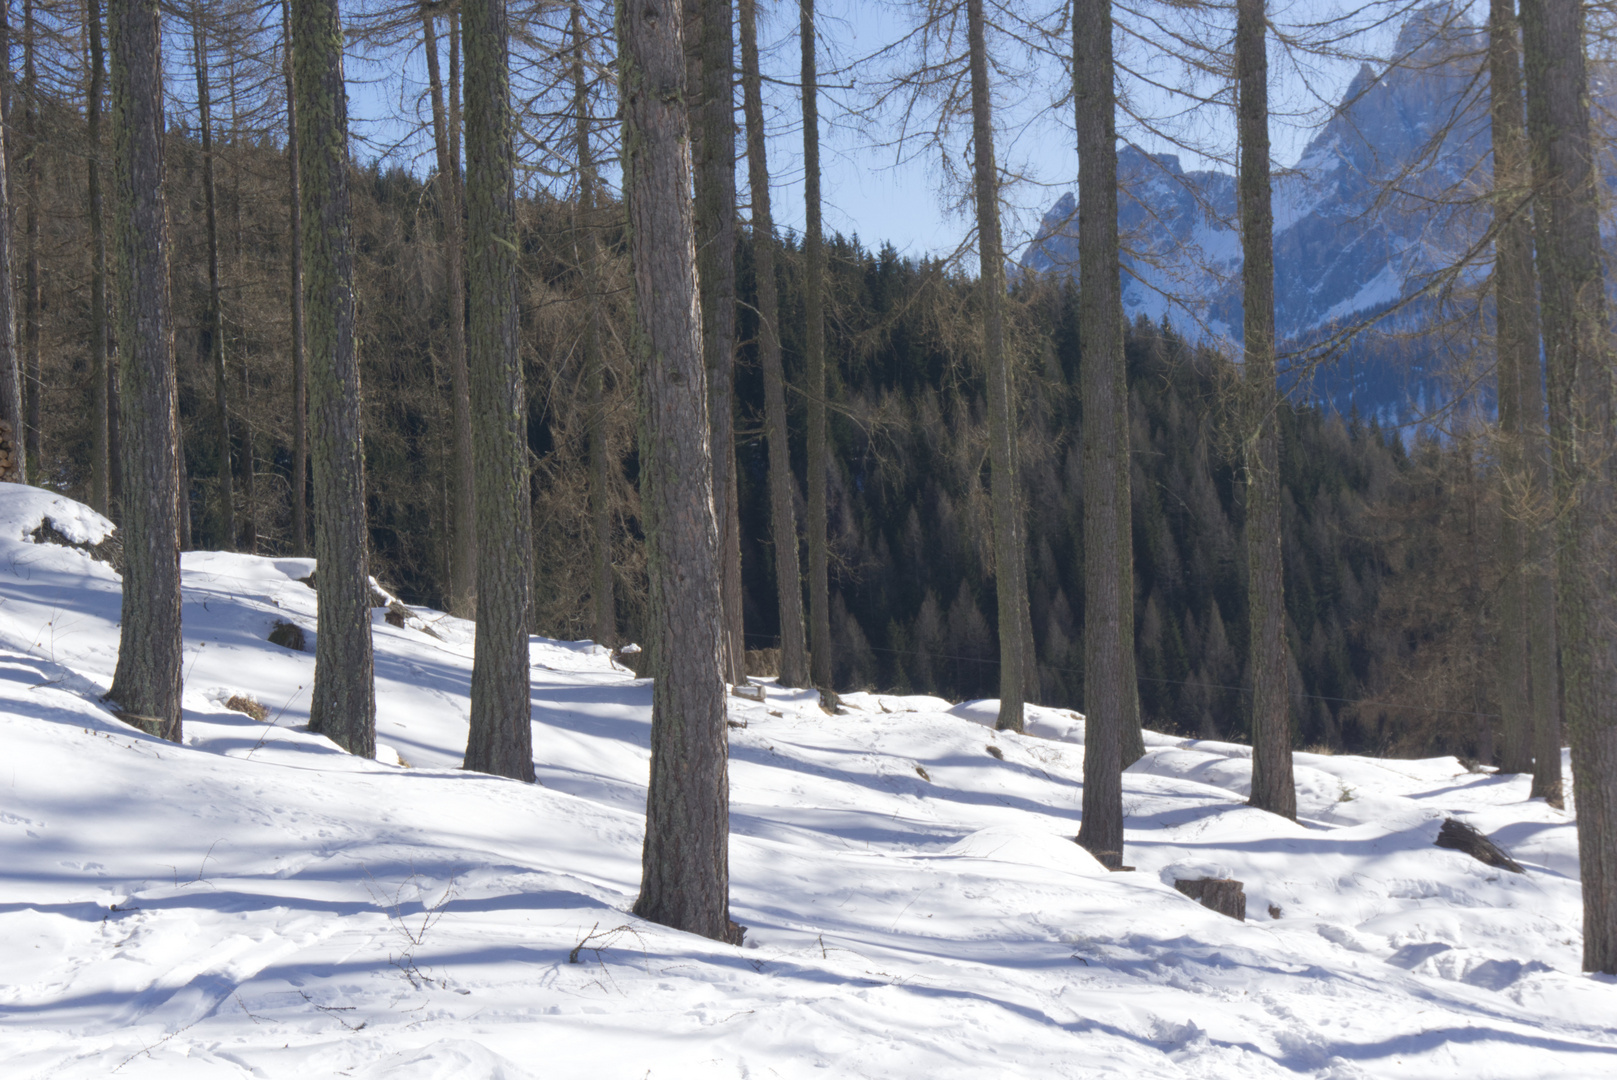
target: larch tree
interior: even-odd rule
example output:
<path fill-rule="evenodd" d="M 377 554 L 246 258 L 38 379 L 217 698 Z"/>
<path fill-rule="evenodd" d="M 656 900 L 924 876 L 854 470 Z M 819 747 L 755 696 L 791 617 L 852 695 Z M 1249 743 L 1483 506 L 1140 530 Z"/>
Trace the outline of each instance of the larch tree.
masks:
<path fill-rule="evenodd" d="M 824 693 L 833 692 L 833 663 L 830 621 L 827 485 L 828 455 L 824 326 L 825 256 L 823 238 L 814 0 L 799 0 L 801 63 L 802 134 L 804 153 L 805 228 L 803 242 L 804 372 L 807 421 L 807 454 L 806 477 L 810 661 L 812 682 Z"/>
<path fill-rule="evenodd" d="M 509 30 L 506 0 L 462 0 L 463 36 L 466 53 L 465 110 L 469 338 L 467 364 L 471 377 L 477 522 L 477 622 L 471 690 L 470 729 L 464 768 L 530 782 L 534 779 L 527 623 L 532 561 L 531 508 L 527 456 L 527 401 L 520 355 L 516 279 L 518 240 L 515 214 L 513 124 L 509 95 Z"/>
<path fill-rule="evenodd" d="M 305 344 L 308 352 L 317 597 L 316 667 L 310 709 L 310 727 L 359 757 L 375 756 L 375 703 L 359 370 L 356 346 L 346 98 L 342 33 L 337 0 L 292 0 L 293 42 L 303 227 Z"/>
<path fill-rule="evenodd" d="M 589 505 L 592 551 L 591 601 L 594 639 L 611 647 L 618 640 L 613 559 L 612 494 L 618 467 L 608 448 L 607 363 L 602 337 L 600 251 L 596 220 L 598 178 L 593 144 L 589 86 L 586 67 L 587 39 L 580 2 L 574 1 L 569 14 L 570 76 L 572 83 L 573 135 L 578 181 L 574 231 L 575 255 L 587 297 L 586 323 L 582 340 L 588 401 Z"/>
<path fill-rule="evenodd" d="M 1025 663 L 1024 620 L 1026 606 L 1025 535 L 1019 494 L 1014 386 L 1005 344 L 1006 285 L 999 205 L 1000 185 L 996 159 L 983 0 L 966 0 L 972 118 L 973 178 L 980 265 L 979 278 L 982 308 L 982 364 L 987 390 L 992 525 L 998 616 L 1000 704 L 995 729 L 1022 731 Z"/>
<path fill-rule="evenodd" d="M 35 16 L 35 0 L 24 0 L 23 51 L 24 68 L 22 89 L 24 110 L 23 129 L 26 138 L 24 215 L 25 225 L 23 285 L 24 295 L 25 408 L 27 417 L 25 438 L 29 472 L 36 472 L 43 468 L 41 406 L 42 381 L 40 339 L 43 300 L 40 270 L 41 150 L 38 67 L 39 31 Z"/>
<path fill-rule="evenodd" d="M 4 434 L 11 460 L 0 472 L 0 481 L 27 483 L 27 470 L 23 434 L 25 420 L 23 400 L 23 377 L 16 339 L 16 319 L 13 271 L 12 216 L 8 159 L 13 143 L 8 132 L 0 136 L 0 420 L 10 428 Z M 12 82 L 10 63 L 10 38 L 5 5 L 0 5 L 0 87 L 9 88 Z"/>
<path fill-rule="evenodd" d="M 1610 556 L 1617 535 L 1617 450 L 1612 347 L 1609 337 L 1585 42 L 1585 7 L 1577 0 L 1522 0 L 1521 21 L 1535 215 L 1536 264 L 1540 281 L 1542 328 L 1547 373 L 1553 482 L 1559 508 L 1558 612 L 1567 727 L 1571 742 L 1584 913 L 1583 970 L 1617 974 L 1617 652 L 1611 647 L 1617 622 L 1617 565 Z"/>
<path fill-rule="evenodd" d="M 644 919 L 739 945 L 742 929 L 729 920 L 727 734 L 717 525 L 713 515 L 712 466 L 695 251 L 681 0 L 619 0 L 616 14 L 626 208 L 635 310 L 631 352 L 640 383 L 642 516 L 646 537 L 649 635 L 653 684 L 650 775 L 642 886 L 633 911 Z"/>
<path fill-rule="evenodd" d="M 736 212 L 734 114 L 734 26 L 731 0 L 685 0 L 688 99 L 690 103 L 695 181 L 695 230 L 702 313 L 704 361 L 708 376 L 715 512 L 719 529 L 722 601 L 724 610 L 724 660 L 727 682 L 745 684 L 745 641 L 742 623 L 739 502 L 734 443 L 735 306 L 736 302 L 735 231 Z"/>
<path fill-rule="evenodd" d="M 1133 662 L 1133 582 L 1128 411 L 1118 225 L 1116 103 L 1111 0 L 1073 0 L 1074 105 L 1079 159 L 1079 220 L 1080 390 L 1083 412 L 1082 438 L 1084 527 L 1084 709 L 1086 720 L 1083 814 L 1078 841 L 1108 868 L 1122 865 L 1124 837 L 1121 786 L 1126 731 L 1139 725 Z"/>
<path fill-rule="evenodd" d="M 168 222 L 164 196 L 164 114 L 160 16 L 157 0 L 110 0 L 108 19 L 112 49 L 115 205 L 120 306 L 118 310 L 124 474 L 121 527 L 125 552 L 118 661 L 109 695 L 130 719 L 151 733 L 178 743 L 181 737 L 182 636 L 180 575 L 177 399 L 169 276 Z"/>
<path fill-rule="evenodd" d="M 756 0 L 740 0 L 739 13 L 742 60 L 743 100 L 751 210 L 751 224 L 758 320 L 758 352 L 764 377 L 771 538 L 774 546 L 776 591 L 779 608 L 781 652 L 777 683 L 785 688 L 809 686 L 797 524 L 785 398 L 772 213 L 756 22 Z"/>
<path fill-rule="evenodd" d="M 302 208 L 298 121 L 294 72 L 291 0 L 282 0 L 285 96 L 287 135 L 289 228 L 289 277 L 290 339 L 292 369 L 291 526 L 293 555 L 307 555 L 309 551 L 307 404 L 308 400 L 304 308 Z"/>
<path fill-rule="evenodd" d="M 1504 772 L 1533 774 L 1531 796 L 1562 803 L 1560 693 L 1551 529 L 1545 518 L 1549 497 L 1549 462 L 1544 429 L 1544 399 L 1541 380 L 1538 284 L 1533 262 L 1531 181 L 1514 0 L 1491 0 L 1489 27 L 1489 69 L 1495 227 L 1495 303 L 1501 506 L 1498 554 L 1501 571 L 1498 618 L 1500 636 L 1498 686 L 1504 733 L 1499 769 Z"/>
<path fill-rule="evenodd" d="M 464 618 L 475 618 L 478 555 L 470 378 L 467 355 L 465 262 L 458 137 L 458 123 L 452 132 L 443 87 L 434 7 L 423 3 L 421 14 L 424 48 L 427 64 L 437 165 L 437 187 L 444 231 L 442 250 L 447 308 L 448 363 L 451 379 L 452 448 L 451 457 L 448 606 L 451 613 Z M 458 68 L 458 56 L 451 65 Z"/>
<path fill-rule="evenodd" d="M 208 277 L 207 307 L 199 333 L 199 350 L 213 370 L 216 473 L 218 486 L 219 544 L 222 550 L 234 550 L 236 542 L 231 438 L 221 282 L 215 154 L 206 12 L 202 4 L 194 1 L 189 8 L 198 109 Z"/>
<path fill-rule="evenodd" d="M 1248 568 L 1249 657 L 1252 686 L 1252 776 L 1249 805 L 1295 820 L 1297 814 L 1292 764 L 1280 509 L 1278 395 L 1275 349 L 1273 226 L 1268 100 L 1267 21 L 1265 0 L 1237 0 L 1234 50 L 1237 82 L 1238 198 L 1242 240 L 1244 456 L 1246 492 L 1245 538 Z"/>
<path fill-rule="evenodd" d="M 105 516 L 112 512 L 109 414 L 114 397 L 109 384 L 106 270 L 107 256 L 101 171 L 102 117 L 105 94 L 105 69 L 100 0 L 86 0 L 85 14 L 88 51 L 88 80 L 86 106 L 87 136 L 87 201 L 91 249 L 90 308 L 90 380 L 91 386 L 90 505 Z"/>

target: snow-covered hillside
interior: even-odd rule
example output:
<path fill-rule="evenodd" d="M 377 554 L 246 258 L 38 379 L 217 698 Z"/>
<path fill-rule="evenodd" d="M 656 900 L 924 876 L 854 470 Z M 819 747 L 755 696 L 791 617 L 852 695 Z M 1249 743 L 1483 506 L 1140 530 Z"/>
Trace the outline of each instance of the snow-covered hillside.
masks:
<path fill-rule="evenodd" d="M 993 705 L 851 693 L 845 715 L 827 716 L 802 692 L 732 701 L 732 915 L 749 928 L 742 949 L 636 921 L 650 690 L 593 645 L 533 640 L 535 786 L 462 772 L 471 626 L 429 611 L 401 629 L 376 616 L 380 762 L 353 759 L 303 729 L 313 657 L 265 641 L 277 620 L 315 629 L 308 561 L 200 553 L 185 555 L 186 744 L 164 744 L 118 722 L 98 700 L 114 669 L 119 592 L 114 571 L 80 551 L 27 539 L 47 517 L 68 540 L 96 542 L 105 525 L 77 504 L 7 484 L 0 491 L 0 1055 L 5 1077 L 873 1077 L 1591 1077 L 1617 1074 L 1617 982 L 1581 974 L 1576 845 L 1571 816 L 1526 799 L 1526 781 L 1468 772 L 1452 758 L 1413 762 L 1299 755 L 1300 824 L 1244 808 L 1245 749 L 1159 737 L 1125 780 L 1130 873 L 1107 873 L 1073 842 L 1081 799 L 1083 722 L 1067 711 L 1032 709 L 1033 735 L 993 734 Z M 1528 868 L 1514 876 L 1432 844 L 1445 815 L 1485 830 Z M 1172 879 L 1210 875 L 1245 881 L 1249 921 L 1236 923 L 1174 892 Z M 267 724 L 225 706 L 239 694 L 267 706 Z"/>

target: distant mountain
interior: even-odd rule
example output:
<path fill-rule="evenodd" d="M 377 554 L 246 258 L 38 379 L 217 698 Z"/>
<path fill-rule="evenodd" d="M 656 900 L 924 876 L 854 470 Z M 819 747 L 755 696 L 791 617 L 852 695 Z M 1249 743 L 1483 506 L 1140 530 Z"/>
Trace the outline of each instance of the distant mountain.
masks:
<path fill-rule="evenodd" d="M 1365 65 L 1349 85 L 1336 112 L 1292 168 L 1276 176 L 1274 191 L 1277 329 L 1284 347 L 1319 339 L 1336 327 L 1386 308 L 1418 292 L 1435 274 L 1461 261 L 1488 225 L 1486 205 L 1464 205 L 1469 196 L 1485 195 L 1491 183 L 1486 77 L 1478 77 L 1487 34 L 1439 5 L 1416 12 L 1401 31 L 1396 49 L 1401 62 L 1378 74 Z M 1234 176 L 1218 171 L 1185 171 L 1175 155 L 1151 155 L 1129 147 L 1119 152 L 1120 222 L 1125 249 L 1124 302 L 1128 317 L 1168 318 L 1180 332 L 1194 339 L 1241 341 L 1240 267 L 1242 262 Z M 1437 345 L 1403 341 L 1392 358 L 1385 348 L 1363 342 L 1312 382 L 1312 392 L 1345 412 L 1352 406 L 1392 422 L 1410 415 L 1410 401 L 1441 393 L 1429 372 Z M 1076 198 L 1068 192 L 1050 209 L 1019 265 L 1023 271 L 1077 274 Z M 1398 313 L 1398 329 L 1413 329 L 1432 309 L 1423 303 Z M 1465 277 L 1474 282 L 1486 277 L 1487 266 L 1473 266 Z"/>

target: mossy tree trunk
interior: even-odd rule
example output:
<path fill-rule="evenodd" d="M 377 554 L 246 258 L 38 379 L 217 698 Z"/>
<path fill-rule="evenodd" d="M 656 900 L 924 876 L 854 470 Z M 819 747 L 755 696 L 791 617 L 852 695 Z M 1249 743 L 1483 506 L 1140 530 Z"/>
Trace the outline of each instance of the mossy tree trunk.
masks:
<path fill-rule="evenodd" d="M 527 402 L 520 356 L 516 280 L 518 241 L 515 213 L 513 127 L 509 96 L 509 32 L 506 0 L 461 0 L 466 61 L 467 234 L 469 323 L 468 364 L 471 379 L 477 523 L 477 624 L 471 692 L 470 730 L 464 768 L 531 782 L 534 777 L 529 673 L 530 659 L 527 622 L 532 560 L 531 509 L 527 457 Z"/>
<path fill-rule="evenodd" d="M 164 118 L 160 18 L 157 0 L 110 0 L 109 25 L 112 50 L 115 203 L 120 303 L 118 313 L 124 477 L 121 526 L 125 555 L 118 662 L 109 696 L 128 713 L 149 719 L 156 734 L 177 742 L 181 739 L 182 636 L 179 549 L 179 476 L 176 384 L 168 266 L 169 251 L 164 189 Z"/>
<path fill-rule="evenodd" d="M 1609 337 L 1585 46 L 1585 7 L 1577 0 L 1522 0 L 1521 15 L 1543 334 L 1548 376 L 1550 435 L 1556 506 L 1564 507 L 1560 517 L 1558 611 L 1567 726 L 1571 741 L 1584 912 L 1583 969 L 1617 975 L 1617 647 L 1617 565 L 1611 557 L 1617 534 L 1617 447 L 1614 443 L 1613 353 Z"/>
<path fill-rule="evenodd" d="M 1075 115 L 1079 157 L 1080 335 L 1080 392 L 1083 412 L 1082 449 L 1084 472 L 1084 641 L 1086 741 L 1082 819 L 1078 841 L 1106 866 L 1121 866 L 1124 838 L 1121 790 L 1125 729 L 1137 723 L 1137 696 L 1133 678 L 1131 501 L 1128 460 L 1129 430 L 1119 256 L 1115 91 L 1111 0 L 1075 0 L 1073 9 Z"/>
<path fill-rule="evenodd" d="M 791 467 L 779 321 L 779 302 L 775 264 L 775 251 L 756 24 L 756 0 L 740 0 L 739 16 L 741 36 L 743 99 L 752 221 L 752 235 L 758 319 L 758 349 L 765 385 L 765 417 L 769 459 L 769 494 L 780 624 L 781 655 L 778 682 L 783 687 L 809 686 L 798 532 Z"/>
<path fill-rule="evenodd" d="M 336 0 L 292 0 L 293 40 L 303 221 L 305 337 L 308 354 L 314 508 L 314 546 L 318 569 L 318 623 L 310 727 L 357 756 L 375 757 L 375 704 L 359 373 L 355 334 L 346 88 L 343 73 L 343 37 Z"/>
<path fill-rule="evenodd" d="M 616 14 L 623 127 L 624 186 L 636 313 L 631 348 L 640 383 L 642 517 L 646 533 L 648 609 L 653 687 L 650 776 L 641 891 L 633 911 L 643 918 L 707 937 L 739 943 L 739 932 L 728 918 L 728 802 L 726 714 L 717 525 L 714 518 L 707 395 L 694 239 L 681 0 L 619 0 Z"/>
<path fill-rule="evenodd" d="M 1238 0 L 1235 45 L 1238 135 L 1240 152 L 1238 187 L 1243 253 L 1243 371 L 1245 414 L 1246 545 L 1248 566 L 1249 668 L 1251 673 L 1253 768 L 1249 805 L 1289 818 L 1296 818 L 1296 800 L 1293 780 L 1281 546 L 1278 410 L 1280 405 L 1276 380 L 1273 239 L 1267 82 L 1267 26 L 1265 0 Z"/>

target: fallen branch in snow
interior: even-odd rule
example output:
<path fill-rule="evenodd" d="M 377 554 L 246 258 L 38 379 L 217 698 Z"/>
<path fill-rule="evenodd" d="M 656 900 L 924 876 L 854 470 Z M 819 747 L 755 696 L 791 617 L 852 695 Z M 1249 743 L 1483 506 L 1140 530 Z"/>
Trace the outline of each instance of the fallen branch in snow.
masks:
<path fill-rule="evenodd" d="M 347 1029 L 352 1032 L 357 1032 L 367 1027 L 368 1021 L 361 1021 L 358 1025 L 351 1024 L 337 1013 L 355 1010 L 355 1006 L 331 1006 L 321 1005 L 313 1001 L 312 997 L 305 991 L 299 990 L 300 995 L 317 1010 L 332 1016 Z"/>
<path fill-rule="evenodd" d="M 1487 865 L 1519 874 L 1525 874 L 1524 868 L 1484 835 L 1471 826 L 1452 818 L 1444 820 L 1435 842 L 1436 846 L 1466 853 Z"/>

